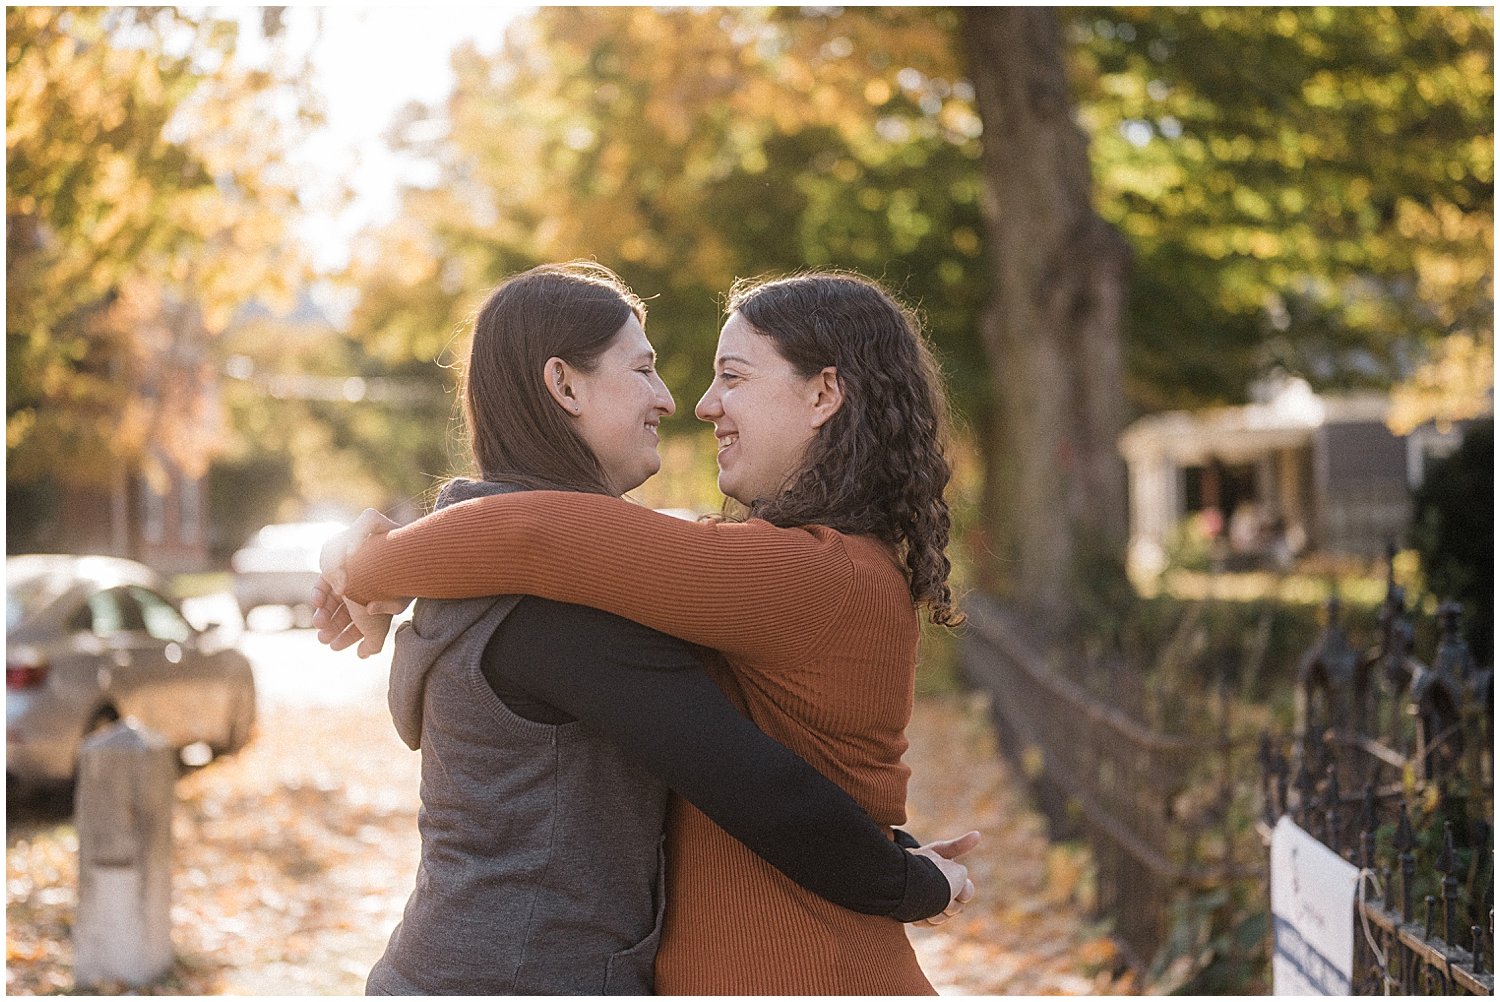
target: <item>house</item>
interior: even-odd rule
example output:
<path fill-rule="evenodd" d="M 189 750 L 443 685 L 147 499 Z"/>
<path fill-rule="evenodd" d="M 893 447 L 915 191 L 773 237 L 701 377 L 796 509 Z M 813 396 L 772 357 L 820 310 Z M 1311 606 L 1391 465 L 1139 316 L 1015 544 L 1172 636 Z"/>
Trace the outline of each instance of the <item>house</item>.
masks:
<path fill-rule="evenodd" d="M 1391 401 L 1385 394 L 1319 395 L 1302 379 L 1280 378 L 1254 388 L 1251 404 L 1193 412 L 1180 411 L 1144 416 L 1122 434 L 1119 447 L 1127 464 L 1130 516 L 1128 561 L 1132 574 L 1150 578 L 1165 567 L 1168 545 L 1184 521 L 1193 517 L 1240 563 L 1274 562 L 1284 566 L 1293 557 L 1310 550 L 1373 557 L 1404 537 L 1411 514 L 1412 491 L 1421 483 L 1429 462 L 1453 452 L 1461 441 L 1464 422 L 1442 431 L 1429 423 L 1406 436 L 1394 435 L 1385 424 Z"/>
<path fill-rule="evenodd" d="M 57 552 L 96 553 L 129 557 L 165 573 L 203 570 L 210 565 L 205 478 L 185 473 L 167 457 L 157 455 L 158 467 L 154 478 L 137 471 L 121 471 L 116 483 L 107 487 L 71 486 L 58 490 L 55 521 L 39 528 L 39 538 L 32 541 L 31 548 Z"/>

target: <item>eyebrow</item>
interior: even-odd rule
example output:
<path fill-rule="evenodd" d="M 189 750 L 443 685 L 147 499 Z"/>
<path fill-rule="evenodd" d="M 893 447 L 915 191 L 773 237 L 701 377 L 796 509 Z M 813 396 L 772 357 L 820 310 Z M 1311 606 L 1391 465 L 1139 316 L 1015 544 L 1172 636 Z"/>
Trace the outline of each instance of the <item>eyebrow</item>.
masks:
<path fill-rule="evenodd" d="M 657 360 L 657 353 L 653 350 L 638 352 L 632 361 L 637 362 L 645 360 L 650 360 L 654 365 Z"/>
<path fill-rule="evenodd" d="M 716 364 L 720 366 L 733 362 L 745 365 L 751 365 L 750 361 L 744 357 L 730 354 L 732 355 L 723 355 L 718 357 Z"/>

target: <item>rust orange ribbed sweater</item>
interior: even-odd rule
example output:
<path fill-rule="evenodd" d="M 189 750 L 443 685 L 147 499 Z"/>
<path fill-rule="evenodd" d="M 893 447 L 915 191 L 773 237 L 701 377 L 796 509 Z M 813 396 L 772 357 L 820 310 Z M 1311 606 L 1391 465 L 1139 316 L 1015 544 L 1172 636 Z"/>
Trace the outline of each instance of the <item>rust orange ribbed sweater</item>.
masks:
<path fill-rule="evenodd" d="M 908 769 L 901 761 L 912 704 L 918 625 L 905 579 L 889 547 L 866 537 L 846 536 L 821 526 L 782 530 L 762 521 L 708 525 L 685 522 L 612 498 L 578 493 L 526 492 L 462 502 L 365 545 L 351 563 L 348 592 L 356 601 L 397 594 L 447 599 L 519 592 L 596 607 L 724 653 L 732 676 L 719 679 L 759 726 L 847 790 L 879 824 L 903 824 Z M 675 798 L 668 819 L 668 913 L 657 964 L 657 991 L 664 994 L 935 994 L 918 965 L 900 922 L 841 909 L 794 884 L 685 802 Z"/>

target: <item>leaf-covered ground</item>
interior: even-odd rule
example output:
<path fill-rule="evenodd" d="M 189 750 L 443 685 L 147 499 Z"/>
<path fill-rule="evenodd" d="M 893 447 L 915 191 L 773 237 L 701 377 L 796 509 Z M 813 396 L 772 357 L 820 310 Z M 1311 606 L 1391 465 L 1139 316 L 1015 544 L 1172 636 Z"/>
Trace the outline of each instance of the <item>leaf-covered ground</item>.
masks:
<path fill-rule="evenodd" d="M 357 994 L 399 915 L 415 873 L 417 758 L 398 742 L 379 699 L 353 707 L 274 708 L 264 714 L 258 739 L 241 753 L 187 775 L 179 783 L 175 835 L 173 934 L 180 961 L 154 994 Z M 911 930 L 923 966 L 944 994 L 1077 994 L 1129 990 L 1130 984 L 1110 976 L 1117 959 L 1107 939 L 1086 921 L 1075 901 L 1086 870 L 1077 852 L 1047 846 L 1040 819 L 1025 805 L 1020 789 L 997 758 L 983 705 L 968 695 L 921 699 L 911 729 L 911 829 L 929 838 L 981 829 L 986 841 L 969 858 L 981 894 L 963 915 L 940 928 Z M 77 837 L 64 808 L 54 803 L 10 802 L 7 826 L 7 993 L 52 994 L 73 992 L 71 926 L 75 909 Z"/>
<path fill-rule="evenodd" d="M 357 707 L 264 708 L 257 740 L 236 756 L 215 762 L 179 780 L 174 824 L 173 936 L 180 962 L 155 992 L 162 994 L 362 994 L 364 978 L 397 920 L 414 878 L 416 859 L 417 756 L 400 744 L 380 704 L 368 702 Z M 72 991 L 70 927 L 76 900 L 76 832 L 56 808 L 12 805 L 7 827 L 7 990 L 9 994 Z"/>
<path fill-rule="evenodd" d="M 974 828 L 984 835 L 981 845 L 965 857 L 979 893 L 961 915 L 936 928 L 911 928 L 910 935 L 926 973 L 942 994 L 985 995 L 1056 995 L 1133 993 L 1136 987 L 1121 958 L 1102 925 L 1090 922 L 1080 901 L 1088 893 L 1088 856 L 1078 847 L 1048 845 L 1043 818 L 1028 804 L 1023 787 L 997 752 L 985 698 L 977 694 L 919 699 L 908 732 L 911 746 L 905 759 L 914 771 L 908 799 L 909 829 L 924 838 L 947 837 Z"/>

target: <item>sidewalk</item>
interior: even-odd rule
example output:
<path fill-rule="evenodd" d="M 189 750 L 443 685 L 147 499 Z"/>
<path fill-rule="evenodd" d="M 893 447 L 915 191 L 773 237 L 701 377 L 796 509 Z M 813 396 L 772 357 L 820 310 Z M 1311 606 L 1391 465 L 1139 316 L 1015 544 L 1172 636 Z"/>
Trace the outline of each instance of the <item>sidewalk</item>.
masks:
<path fill-rule="evenodd" d="M 908 797 L 909 829 L 923 839 L 952 837 L 972 828 L 983 832 L 982 844 L 965 858 L 977 887 L 977 898 L 957 917 L 934 929 L 911 927 L 909 932 L 923 967 L 936 988 L 944 995 L 1061 995 L 1134 993 L 1133 977 L 1111 975 L 1120 958 L 1102 928 L 1090 923 L 1077 899 L 1086 889 L 1086 859 L 1077 848 L 1049 846 L 1043 818 L 1028 805 L 1023 787 L 996 752 L 994 734 L 983 694 L 963 694 L 918 700 L 908 734 L 911 744 L 905 759 L 914 771 Z"/>
<path fill-rule="evenodd" d="M 180 959 L 172 975 L 152 994 L 361 994 L 367 970 L 382 951 L 413 882 L 416 862 L 417 756 L 398 743 L 381 698 L 346 707 L 282 708 L 264 714 L 259 738 L 242 753 L 182 778 L 175 820 L 174 938 Z M 1108 973 L 1114 952 L 1069 901 L 1080 875 L 1076 856 L 1046 847 L 1040 819 L 1023 806 L 1020 793 L 993 752 L 993 741 L 982 706 L 969 696 L 919 701 L 911 730 L 911 830 L 927 838 L 959 834 L 971 827 L 983 830 L 986 842 L 970 856 L 980 896 L 963 915 L 939 928 L 910 930 L 925 969 L 943 994 L 1079 994 L 1117 990 Z M 11 809 L 7 833 L 7 993 L 52 994 L 73 991 L 71 931 L 76 885 L 76 838 L 71 823 L 55 809 L 20 806 Z"/>

